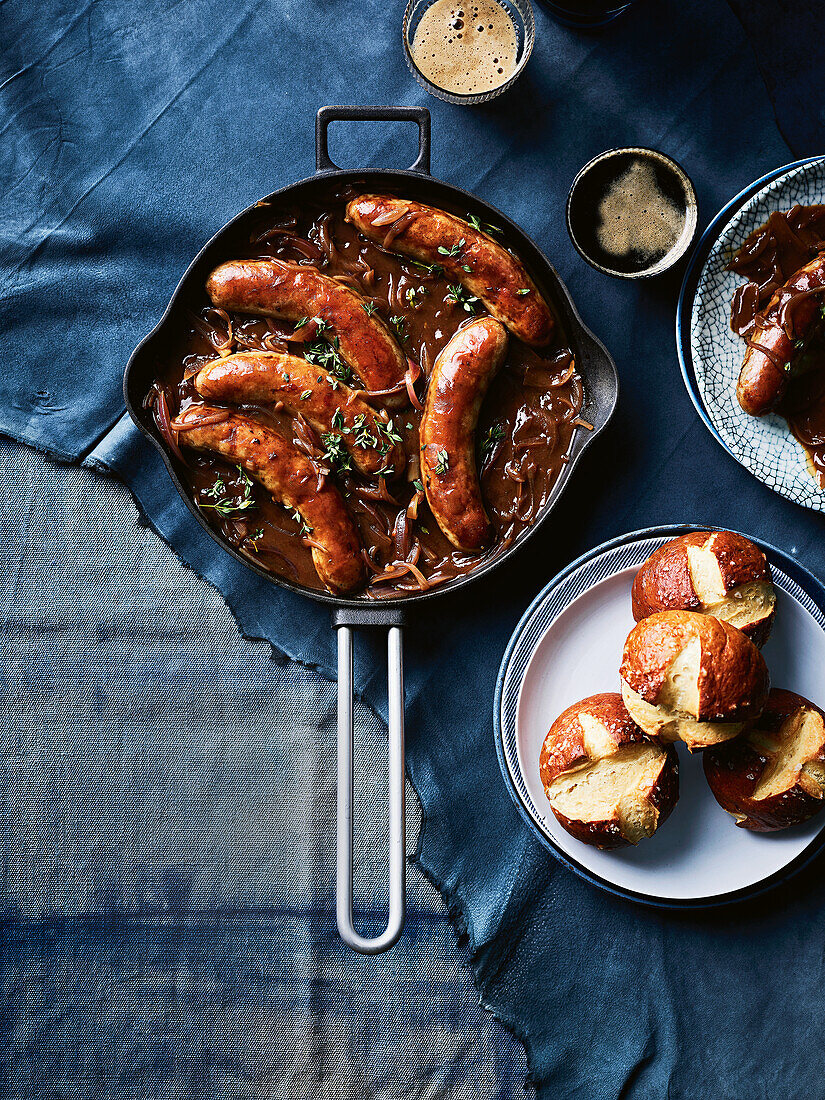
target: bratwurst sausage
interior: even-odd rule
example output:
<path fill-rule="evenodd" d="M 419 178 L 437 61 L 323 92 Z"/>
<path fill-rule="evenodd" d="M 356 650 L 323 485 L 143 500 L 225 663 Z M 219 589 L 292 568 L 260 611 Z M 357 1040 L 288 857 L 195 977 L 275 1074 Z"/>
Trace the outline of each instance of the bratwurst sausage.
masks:
<path fill-rule="evenodd" d="M 794 364 L 813 326 L 820 317 L 820 307 L 825 301 L 825 251 L 799 270 L 774 293 L 765 309 L 757 316 L 755 329 L 748 346 L 737 384 L 737 398 L 743 410 L 753 416 L 762 416 L 775 407 L 785 393 Z"/>
<path fill-rule="evenodd" d="M 383 391 L 399 387 L 399 393 L 385 398 L 385 403 L 394 407 L 405 404 L 407 399 L 403 384 L 407 364 L 405 356 L 387 327 L 355 290 L 319 272 L 315 267 L 291 263 L 276 259 L 252 261 L 241 260 L 224 263 L 214 270 L 207 280 L 206 288 L 213 305 L 223 309 L 258 315 L 271 316 L 295 322 L 317 317 L 329 327 L 331 340 L 342 358 L 356 373 L 368 391 Z"/>
<path fill-rule="evenodd" d="M 291 414 L 302 415 L 320 434 L 332 433 L 337 436 L 359 470 L 370 477 L 381 471 L 389 476 L 399 475 L 405 467 L 405 454 L 402 446 L 389 437 L 393 432 L 392 422 L 361 399 L 355 392 L 303 358 L 289 354 L 249 351 L 226 356 L 204 366 L 194 378 L 195 389 L 206 399 L 231 404 L 273 404 L 279 401 Z"/>
<path fill-rule="evenodd" d="M 272 428 L 242 414 L 230 413 L 223 419 L 197 427 L 198 418 L 205 420 L 228 412 L 205 404 L 194 415 L 187 410 L 180 422 L 190 418 L 196 426 L 180 431 L 180 444 L 197 450 L 215 453 L 240 466 L 269 492 L 275 501 L 298 513 L 308 530 L 307 537 L 312 547 L 312 558 L 318 576 L 328 589 L 334 592 L 349 592 L 363 587 L 365 570 L 358 533 L 338 490 L 313 461 Z"/>
<path fill-rule="evenodd" d="M 546 346 L 554 330 L 554 316 L 520 261 L 489 236 L 457 217 L 431 206 L 387 195 L 366 194 L 355 198 L 348 203 L 346 217 L 367 239 L 428 265 L 440 264 L 449 278 L 460 284 L 481 301 L 490 313 L 526 344 L 536 347 Z"/>
<path fill-rule="evenodd" d="M 427 392 L 424 412 L 420 423 L 421 469 L 426 498 L 439 527 L 452 544 L 461 550 L 480 550 L 490 541 L 494 533 L 483 504 L 475 457 L 475 431 L 481 404 L 492 379 L 504 360 L 508 344 L 507 332 L 497 320 L 487 317 L 471 322 L 455 334 L 436 359 Z"/>

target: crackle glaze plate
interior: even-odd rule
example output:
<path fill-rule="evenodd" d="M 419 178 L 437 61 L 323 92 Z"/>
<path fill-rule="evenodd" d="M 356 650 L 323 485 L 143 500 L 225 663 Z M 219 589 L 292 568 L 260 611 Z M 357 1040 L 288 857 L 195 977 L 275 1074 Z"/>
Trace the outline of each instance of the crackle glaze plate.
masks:
<path fill-rule="evenodd" d="M 619 690 L 619 669 L 624 641 L 633 624 L 629 592 L 637 569 L 656 548 L 677 535 L 698 528 L 679 526 L 635 532 L 601 546 L 571 564 L 540 593 L 514 632 L 501 665 L 494 706 L 496 747 L 505 784 L 518 809 L 540 841 L 568 868 L 607 891 L 653 906 L 678 909 L 707 908 L 750 898 L 784 881 L 812 859 L 825 843 L 825 812 L 805 824 L 776 834 L 756 834 L 739 828 L 714 799 L 706 783 L 700 754 L 692 756 L 679 744 L 680 796 L 677 806 L 658 833 L 636 847 L 604 852 L 574 839 L 556 821 L 544 792 L 539 773 L 540 750 L 550 725 L 567 706 L 594 693 Z M 764 651 L 774 686 L 787 688 L 822 703 L 822 669 L 825 665 L 825 588 L 790 556 L 755 539 L 769 558 L 778 595 L 776 624 Z"/>
<path fill-rule="evenodd" d="M 715 238 L 700 272 L 692 302 L 689 340 L 691 365 L 698 397 L 715 434 L 730 453 L 760 481 L 787 498 L 812 509 L 825 512 L 825 494 L 811 474 L 805 452 L 781 417 L 771 414 L 757 419 L 744 413 L 736 399 L 736 384 L 746 346 L 730 329 L 730 303 L 734 292 L 743 280 L 726 269 L 727 263 L 752 230 L 764 223 L 774 210 L 786 210 L 798 203 L 806 205 L 825 202 L 825 162 L 819 159 L 798 165 L 771 180 L 738 207 Z"/>

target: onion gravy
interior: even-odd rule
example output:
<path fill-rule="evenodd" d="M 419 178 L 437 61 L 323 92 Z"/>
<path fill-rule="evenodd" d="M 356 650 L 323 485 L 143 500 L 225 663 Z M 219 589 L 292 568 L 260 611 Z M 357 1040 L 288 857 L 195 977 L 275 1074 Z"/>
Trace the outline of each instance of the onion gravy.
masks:
<path fill-rule="evenodd" d="M 275 406 L 237 406 L 274 427 L 331 472 L 360 531 L 369 575 L 365 598 L 396 597 L 429 589 L 465 573 L 504 550 L 534 521 L 566 464 L 574 431 L 591 427 L 579 417 L 585 395 L 565 334 L 557 327 L 553 342 L 539 354 L 511 336 L 507 360 L 492 384 L 482 408 L 477 431 L 478 464 L 484 501 L 497 536 L 492 547 L 478 554 L 457 551 L 442 534 L 421 497 L 418 449 L 420 410 L 412 404 L 392 412 L 392 434 L 400 438 L 407 456 L 407 470 L 399 479 L 368 478 L 346 467 L 346 457 L 324 443 L 306 421 Z M 313 266 L 355 288 L 394 331 L 402 349 L 422 370 L 416 388 L 421 403 L 435 358 L 460 326 L 487 311 L 459 287 L 449 285 L 437 264 L 427 267 L 365 240 L 344 218 L 346 202 L 358 192 L 338 185 L 317 201 L 300 209 L 262 203 L 246 248 L 234 248 L 231 259 L 276 257 Z M 251 561 L 290 581 L 321 590 L 301 520 L 276 503 L 245 472 L 214 455 L 177 450 L 192 497 L 214 529 Z M 152 395 L 155 421 L 169 448 L 176 449 L 177 439 L 168 425 L 191 405 L 201 401 L 191 380 L 201 367 L 218 357 L 249 348 L 303 354 L 322 371 L 358 387 L 333 345 L 321 339 L 302 340 L 301 325 L 214 309 L 204 291 L 183 320 L 177 345 L 171 348 Z M 501 240 L 497 228 L 481 224 L 482 230 Z"/>
<path fill-rule="evenodd" d="M 796 272 L 825 249 L 825 204 L 807 206 L 796 205 L 788 211 L 774 211 L 765 223 L 753 230 L 728 264 L 728 268 L 748 281 L 736 290 L 731 305 L 731 329 L 747 343 L 753 336 L 759 316 L 774 296 Z M 825 488 L 825 318 L 815 327 L 794 362 L 787 389 L 776 410 L 787 422 L 792 433 L 805 450 L 809 467 L 821 488 Z M 795 294 L 784 292 L 787 296 L 781 303 L 781 320 L 792 334 L 794 308 L 803 298 L 806 292 Z"/>

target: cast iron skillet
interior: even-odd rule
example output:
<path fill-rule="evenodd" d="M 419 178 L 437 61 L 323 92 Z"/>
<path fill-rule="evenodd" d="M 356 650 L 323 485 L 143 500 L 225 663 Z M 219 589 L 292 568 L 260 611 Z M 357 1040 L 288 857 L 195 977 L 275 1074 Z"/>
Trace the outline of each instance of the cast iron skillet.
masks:
<path fill-rule="evenodd" d="M 210 527 L 184 487 L 176 462 L 167 451 L 143 403 L 153 383 L 169 337 L 179 327 L 183 310 L 196 306 L 209 272 L 219 263 L 234 257 L 234 242 L 248 244 L 251 218 L 261 216 L 254 205 L 236 216 L 207 243 L 186 271 L 159 323 L 134 350 L 124 376 L 125 405 L 134 422 L 160 452 L 173 481 L 194 518 L 223 549 L 267 581 L 330 606 L 338 640 L 338 815 L 337 838 L 337 924 L 342 939 L 357 952 L 376 953 L 390 948 L 403 930 L 405 885 L 404 784 L 404 696 L 401 634 L 411 604 L 443 598 L 463 587 L 484 580 L 533 536 L 547 519 L 573 473 L 580 455 L 607 423 L 615 408 L 618 386 L 615 365 L 605 349 L 582 322 L 563 283 L 539 248 L 502 212 L 458 188 L 430 177 L 430 113 L 423 107 L 321 107 L 316 118 L 316 175 L 272 193 L 267 199 L 296 204 L 310 200 L 333 179 L 378 191 L 387 189 L 431 204 L 461 210 L 501 227 L 505 241 L 519 256 L 551 305 L 568 338 L 586 391 L 581 415 L 595 426 L 593 432 L 575 432 L 568 462 L 532 527 L 522 533 L 511 547 L 473 571 L 430 591 L 375 603 L 361 598 L 337 597 L 276 576 L 242 556 Z M 389 795 L 389 913 L 387 926 L 381 934 L 368 940 L 355 931 L 352 912 L 353 684 L 353 627 L 388 628 Z M 331 121 L 416 121 L 419 131 L 419 155 L 409 170 L 341 170 L 329 159 L 327 133 Z"/>

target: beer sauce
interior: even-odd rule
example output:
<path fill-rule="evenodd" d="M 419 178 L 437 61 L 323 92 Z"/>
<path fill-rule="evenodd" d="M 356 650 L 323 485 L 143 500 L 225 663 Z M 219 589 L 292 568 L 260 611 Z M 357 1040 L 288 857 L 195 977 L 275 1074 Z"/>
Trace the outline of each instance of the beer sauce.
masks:
<path fill-rule="evenodd" d="M 480 553 L 457 551 L 447 540 L 420 497 L 415 518 L 410 517 L 419 482 L 418 434 L 421 412 L 412 405 L 389 413 L 407 455 L 407 470 L 398 480 L 371 479 L 352 471 L 330 470 L 359 529 L 370 575 L 364 597 L 375 599 L 401 596 L 445 583 L 499 554 L 535 521 L 565 466 L 574 432 L 591 428 L 579 417 L 585 395 L 565 334 L 557 327 L 551 345 L 536 352 L 510 335 L 508 358 L 486 394 L 476 434 L 482 495 L 496 534 L 494 545 Z M 314 265 L 356 289 L 394 331 L 405 354 L 420 365 L 422 374 L 416 387 L 422 403 L 435 357 L 462 324 L 487 313 L 479 302 L 470 313 L 452 295 L 445 276 L 365 240 L 344 218 L 346 202 L 359 192 L 338 186 L 320 200 L 299 209 L 260 204 L 259 217 L 246 246 L 236 246 L 224 259 L 280 257 L 291 262 Z M 299 521 L 236 467 L 216 456 L 181 448 L 182 474 L 192 496 L 210 525 L 241 554 L 274 574 L 315 589 L 323 589 L 311 560 L 311 548 Z M 305 353 L 305 345 L 291 342 L 294 326 L 287 322 L 214 310 L 203 288 L 179 319 L 178 336 L 156 383 L 154 413 L 159 428 L 200 400 L 191 381 L 194 373 L 219 355 L 249 349 Z M 270 406 L 243 405 L 242 410 L 271 425 L 325 466 L 322 443 L 307 422 Z M 410 559 L 425 580 L 424 587 L 408 569 L 382 580 L 386 567 Z M 483 226 L 492 236 L 496 228 Z"/>

